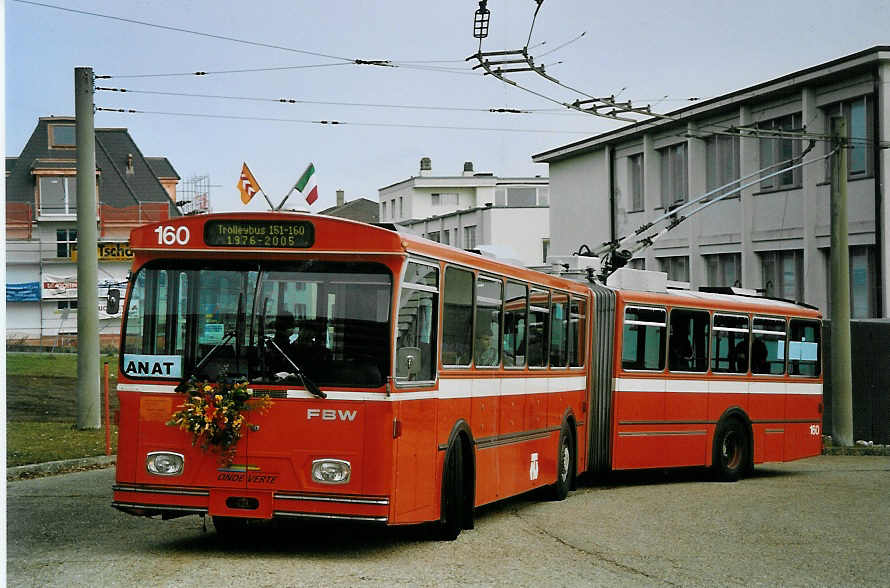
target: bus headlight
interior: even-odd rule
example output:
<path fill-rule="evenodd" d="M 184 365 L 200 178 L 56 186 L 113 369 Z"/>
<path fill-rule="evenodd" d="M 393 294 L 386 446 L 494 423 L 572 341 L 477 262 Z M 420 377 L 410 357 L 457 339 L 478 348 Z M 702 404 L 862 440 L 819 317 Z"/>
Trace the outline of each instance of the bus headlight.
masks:
<path fill-rule="evenodd" d="M 151 452 L 147 454 L 146 461 L 146 468 L 149 473 L 162 476 L 174 476 L 182 474 L 184 463 L 184 459 L 183 455 L 177 453 L 160 451 L 158 452 Z"/>
<path fill-rule="evenodd" d="M 313 481 L 326 484 L 344 484 L 349 482 L 351 471 L 351 467 L 350 462 L 342 460 L 332 459 L 321 459 L 312 461 L 312 467 L 311 471 Z"/>

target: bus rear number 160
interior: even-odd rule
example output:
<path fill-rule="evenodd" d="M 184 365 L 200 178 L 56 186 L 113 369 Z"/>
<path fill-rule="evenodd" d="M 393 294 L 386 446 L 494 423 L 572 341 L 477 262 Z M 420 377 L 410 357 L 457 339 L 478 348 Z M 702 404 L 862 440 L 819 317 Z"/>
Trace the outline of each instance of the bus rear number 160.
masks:
<path fill-rule="evenodd" d="M 157 234 L 158 240 L 158 245 L 184 245 L 188 244 L 190 237 L 190 233 L 188 228 L 184 226 L 177 227 L 169 226 L 159 226 L 153 231 Z"/>

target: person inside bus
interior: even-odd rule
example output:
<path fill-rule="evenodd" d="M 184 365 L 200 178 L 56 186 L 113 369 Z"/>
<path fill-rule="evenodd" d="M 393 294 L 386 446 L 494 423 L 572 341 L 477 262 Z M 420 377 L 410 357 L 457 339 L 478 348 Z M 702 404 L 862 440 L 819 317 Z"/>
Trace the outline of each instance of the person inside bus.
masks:
<path fill-rule="evenodd" d="M 482 327 L 476 337 L 475 364 L 478 366 L 493 366 L 498 364 L 499 360 L 498 355 L 497 343 L 490 326 L 487 325 Z"/>
<path fill-rule="evenodd" d="M 276 317 L 274 323 L 274 333 L 273 340 L 282 350 L 286 351 L 295 338 L 294 330 L 296 323 L 293 315 L 286 311 L 281 311 Z"/>
<path fill-rule="evenodd" d="M 311 371 L 318 366 L 318 362 L 325 362 L 331 360 L 331 354 L 325 343 L 325 328 L 321 319 L 308 319 L 299 323 L 296 340 L 288 349 L 294 359 L 307 370 Z"/>
<path fill-rule="evenodd" d="M 748 341 L 747 337 L 744 337 L 734 346 L 730 354 L 729 361 L 730 368 L 729 371 L 733 373 L 747 373 L 748 369 Z"/>
<path fill-rule="evenodd" d="M 687 323 L 681 321 L 671 322 L 671 329 L 669 355 L 669 369 L 673 371 L 688 371 L 692 368 L 691 363 L 693 356 L 693 349 L 689 337 Z"/>
<path fill-rule="evenodd" d="M 767 347 L 762 338 L 755 338 L 752 344 L 751 357 L 751 372 L 757 374 L 761 374 L 770 373 L 770 365 L 768 359 L 768 352 Z"/>

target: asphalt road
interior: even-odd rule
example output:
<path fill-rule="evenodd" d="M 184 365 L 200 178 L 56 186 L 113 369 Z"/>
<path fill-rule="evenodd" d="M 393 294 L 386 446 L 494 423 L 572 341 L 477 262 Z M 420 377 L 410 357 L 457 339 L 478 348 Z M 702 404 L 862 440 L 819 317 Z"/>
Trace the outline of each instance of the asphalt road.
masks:
<path fill-rule="evenodd" d="M 710 482 L 701 471 L 651 472 L 615 475 L 572 493 L 565 502 L 546 502 L 531 494 L 477 510 L 476 530 L 463 533 L 455 542 L 434 542 L 425 528 L 390 528 L 325 525 L 259 528 L 241 543 L 227 543 L 218 538 L 208 518 L 206 532 L 200 518 L 192 516 L 169 521 L 142 519 L 120 513 L 110 507 L 113 469 L 90 471 L 8 483 L 8 546 L 7 579 L 10 586 L 126 585 L 130 586 L 217 585 L 271 586 L 290 585 L 500 585 L 523 586 L 562 585 L 887 585 L 890 568 L 890 457 L 825 457 L 759 467 L 753 477 L 734 484 Z"/>

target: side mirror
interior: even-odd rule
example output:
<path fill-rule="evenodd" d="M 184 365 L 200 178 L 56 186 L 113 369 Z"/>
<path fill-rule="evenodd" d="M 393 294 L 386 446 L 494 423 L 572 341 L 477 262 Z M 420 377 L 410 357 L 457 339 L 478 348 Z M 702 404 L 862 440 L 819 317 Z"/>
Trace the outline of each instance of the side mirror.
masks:
<path fill-rule="evenodd" d="M 421 364 L 421 349 L 417 347 L 404 347 L 397 350 L 397 365 L 396 374 L 397 378 L 401 379 L 414 380 L 419 373 Z"/>
<path fill-rule="evenodd" d="M 120 289 L 112 288 L 108 289 L 106 303 L 106 313 L 109 315 L 117 315 L 120 311 Z"/>

